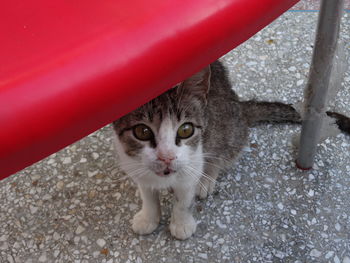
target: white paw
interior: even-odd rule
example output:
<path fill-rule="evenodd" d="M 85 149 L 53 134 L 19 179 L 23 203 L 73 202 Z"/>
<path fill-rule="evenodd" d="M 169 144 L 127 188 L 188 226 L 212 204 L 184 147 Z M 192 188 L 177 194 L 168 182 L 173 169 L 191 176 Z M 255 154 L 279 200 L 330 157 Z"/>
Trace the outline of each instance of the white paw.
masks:
<path fill-rule="evenodd" d="M 135 233 L 142 235 L 150 234 L 151 233 L 158 227 L 159 223 L 159 218 L 149 216 L 142 210 L 140 210 L 134 217 L 132 223 L 132 228 Z"/>
<path fill-rule="evenodd" d="M 215 185 L 215 181 L 208 180 L 204 178 L 202 178 L 200 182 L 201 183 L 198 183 L 196 190 L 196 194 L 200 199 L 204 199 L 206 198 L 214 192 Z"/>
<path fill-rule="evenodd" d="M 197 224 L 192 215 L 187 217 L 187 220 L 184 220 L 180 222 L 173 222 L 173 220 L 170 224 L 170 231 L 172 235 L 173 236 L 178 239 L 183 240 L 187 239 L 193 235 L 196 230 L 196 228 Z"/>

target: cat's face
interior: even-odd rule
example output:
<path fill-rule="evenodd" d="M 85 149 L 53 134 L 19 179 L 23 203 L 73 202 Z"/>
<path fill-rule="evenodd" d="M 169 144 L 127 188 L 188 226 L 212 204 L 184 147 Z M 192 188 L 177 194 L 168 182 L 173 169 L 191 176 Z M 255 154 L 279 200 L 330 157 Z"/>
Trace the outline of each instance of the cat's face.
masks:
<path fill-rule="evenodd" d="M 158 188 L 171 186 L 178 181 L 191 179 L 198 180 L 198 175 L 202 170 L 203 165 L 202 150 L 202 134 L 205 127 L 204 109 L 206 105 L 206 98 L 209 86 L 210 78 L 210 69 L 206 68 L 192 77 L 148 103 L 118 120 L 114 123 L 114 127 L 117 134 L 117 147 L 121 168 L 137 182 L 152 187 Z"/>

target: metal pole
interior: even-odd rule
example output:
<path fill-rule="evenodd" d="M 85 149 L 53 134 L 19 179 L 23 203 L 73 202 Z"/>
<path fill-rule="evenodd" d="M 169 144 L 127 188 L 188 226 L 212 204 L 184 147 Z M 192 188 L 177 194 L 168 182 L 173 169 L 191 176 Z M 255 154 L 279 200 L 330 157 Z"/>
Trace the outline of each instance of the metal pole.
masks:
<path fill-rule="evenodd" d="M 318 25 L 315 42 L 311 67 L 310 70 L 308 83 L 304 92 L 305 104 L 299 151 L 297 161 L 297 166 L 302 169 L 311 169 L 313 164 L 322 125 L 322 120 L 326 110 L 328 87 L 336 49 L 339 32 L 340 23 L 344 1 L 342 0 L 322 0 L 318 21 Z"/>

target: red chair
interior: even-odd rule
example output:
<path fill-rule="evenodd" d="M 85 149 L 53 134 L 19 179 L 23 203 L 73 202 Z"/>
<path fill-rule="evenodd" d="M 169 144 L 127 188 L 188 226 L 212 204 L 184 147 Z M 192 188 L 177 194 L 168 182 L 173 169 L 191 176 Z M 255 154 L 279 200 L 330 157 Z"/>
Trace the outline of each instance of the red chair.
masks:
<path fill-rule="evenodd" d="M 249 38 L 295 4 L 299 0 L 190 0 L 186 1 L 142 0 L 121 1 L 109 0 L 104 1 L 88 0 L 64 1 L 26 0 L 11 0 L 3 3 L 0 12 L 0 63 L 0 179 L 5 177 L 53 153 L 96 130 L 141 105 L 202 68 Z"/>

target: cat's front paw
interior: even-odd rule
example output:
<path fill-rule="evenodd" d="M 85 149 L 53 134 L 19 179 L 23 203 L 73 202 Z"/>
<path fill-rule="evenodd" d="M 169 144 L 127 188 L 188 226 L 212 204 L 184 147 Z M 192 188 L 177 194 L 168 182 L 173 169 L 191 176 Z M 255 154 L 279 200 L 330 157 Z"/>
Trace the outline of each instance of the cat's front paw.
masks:
<path fill-rule="evenodd" d="M 183 240 L 187 239 L 193 235 L 195 233 L 197 224 L 192 215 L 185 220 L 171 221 L 170 226 L 170 231 L 172 235 L 173 236 L 178 239 Z"/>
<path fill-rule="evenodd" d="M 204 179 L 202 178 L 200 182 L 201 183 L 198 183 L 196 190 L 196 195 L 201 199 L 205 199 L 214 192 L 215 185 L 215 181 Z"/>
<path fill-rule="evenodd" d="M 135 233 L 142 235 L 150 234 L 151 233 L 158 227 L 160 219 L 158 217 L 150 216 L 142 210 L 140 210 L 134 217 L 132 223 L 132 228 Z"/>

